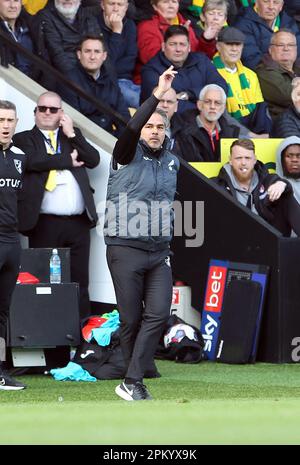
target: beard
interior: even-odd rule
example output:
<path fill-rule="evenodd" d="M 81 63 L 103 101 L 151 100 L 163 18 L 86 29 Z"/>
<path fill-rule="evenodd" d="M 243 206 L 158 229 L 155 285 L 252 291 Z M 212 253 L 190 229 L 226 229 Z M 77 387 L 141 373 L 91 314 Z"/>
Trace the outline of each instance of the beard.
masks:
<path fill-rule="evenodd" d="M 61 15 L 65 17 L 66 19 L 73 20 L 75 17 L 80 6 L 81 0 L 78 0 L 76 4 L 77 5 L 75 5 L 71 7 L 67 6 L 67 7 L 60 4 L 59 4 L 57 0 L 55 0 L 55 7 Z"/>
<path fill-rule="evenodd" d="M 281 161 L 283 173 L 286 178 L 299 179 L 300 177 L 300 170 L 297 172 L 289 172 L 286 165 L 285 160 L 282 153 L 281 157 Z"/>
<path fill-rule="evenodd" d="M 207 112 L 202 110 L 202 112 L 201 112 L 205 119 L 210 122 L 215 122 L 219 120 L 223 113 L 223 111 L 216 112 L 214 115 L 211 115 Z"/>
<path fill-rule="evenodd" d="M 284 174 L 286 178 L 299 179 L 300 177 L 300 172 L 298 172 L 290 173 L 285 170 L 284 169 Z"/>

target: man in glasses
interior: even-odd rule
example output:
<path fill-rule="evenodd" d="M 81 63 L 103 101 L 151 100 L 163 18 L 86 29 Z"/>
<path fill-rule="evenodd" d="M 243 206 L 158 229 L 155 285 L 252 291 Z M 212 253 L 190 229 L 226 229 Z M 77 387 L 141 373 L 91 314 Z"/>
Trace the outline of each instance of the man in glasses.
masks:
<path fill-rule="evenodd" d="M 220 161 L 220 138 L 234 138 L 239 137 L 244 130 L 237 122 L 229 121 L 224 115 L 226 104 L 226 95 L 223 89 L 219 86 L 215 84 L 209 84 L 201 90 L 197 103 L 197 110 L 186 110 L 181 116 L 187 124 L 176 134 L 176 140 L 179 144 L 181 149 L 181 155 L 189 162 L 199 162 L 201 161 L 210 162 Z"/>
<path fill-rule="evenodd" d="M 63 112 L 60 95 L 50 92 L 45 92 L 39 97 L 35 111 L 35 126 L 30 130 L 17 134 L 14 139 L 15 144 L 28 153 L 29 161 L 23 184 L 23 191 L 19 203 L 19 230 L 29 238 L 29 247 L 70 247 L 71 259 L 71 280 L 80 284 L 80 314 L 82 318 L 88 316 L 90 312 L 90 306 L 88 290 L 89 279 L 88 274 L 89 266 L 90 228 L 96 226 L 97 216 L 94 201 L 86 169 L 96 167 L 100 159 L 98 151 L 87 142 L 78 128 L 74 128 L 71 118 Z"/>
<path fill-rule="evenodd" d="M 7 322 L 12 294 L 14 290 L 19 271 L 20 257 L 21 250 L 17 228 L 17 200 L 24 172 L 26 158 L 23 152 L 12 144 L 12 138 L 17 123 L 16 108 L 14 104 L 8 101 L 0 100 L 0 213 L 0 288 L 1 292 L 0 297 L 0 390 L 21 390 L 26 386 L 12 378 L 4 371 L 4 364 L 6 357 Z"/>
<path fill-rule="evenodd" d="M 180 129 L 182 127 L 183 121 L 177 113 L 178 105 L 177 95 L 175 90 L 171 87 L 163 96 L 159 101 L 157 108 L 159 108 L 166 112 L 170 123 L 168 128 L 166 128 L 166 136 L 168 136 L 170 140 L 170 149 L 174 151 L 175 153 L 180 154 L 180 149 L 178 145 L 177 147 L 176 140 L 176 134 Z M 155 87 L 153 91 L 158 90 Z"/>
<path fill-rule="evenodd" d="M 300 43 L 300 34 L 298 26 L 294 19 L 287 14 L 285 10 L 284 0 L 258 0 L 248 3 L 255 4 L 246 8 L 242 8 L 239 13 L 237 21 L 233 25 L 244 33 L 246 38 L 242 56 L 242 63 L 254 71 L 266 52 L 267 53 L 271 38 L 273 33 L 285 28 L 289 29 L 297 36 L 298 47 Z"/>
<path fill-rule="evenodd" d="M 300 76 L 300 64 L 297 58 L 297 43 L 295 34 L 291 31 L 286 29 L 282 29 L 272 35 L 269 49 L 269 53 L 265 55 L 262 61 L 257 68 L 257 74 L 260 82 L 261 88 L 264 98 L 268 103 L 271 116 L 273 119 L 287 109 L 291 104 L 292 81 L 296 76 Z"/>

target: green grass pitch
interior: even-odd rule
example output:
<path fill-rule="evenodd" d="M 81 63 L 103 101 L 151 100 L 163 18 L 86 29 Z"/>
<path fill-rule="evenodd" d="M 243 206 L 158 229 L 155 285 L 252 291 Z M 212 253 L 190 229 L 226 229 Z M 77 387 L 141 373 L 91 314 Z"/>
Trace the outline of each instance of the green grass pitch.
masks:
<path fill-rule="evenodd" d="M 16 378 L 27 384 L 28 388 L 23 391 L 14 392 L 0 391 L 0 444 L 43 444 L 52 445 L 56 444 L 87 445 L 96 444 L 121 445 L 208 444 L 300 444 L 300 364 L 276 364 L 230 365 L 205 362 L 194 365 L 163 361 L 156 361 L 158 368 L 162 375 L 160 379 L 144 380 L 155 400 L 139 402 L 124 402 L 113 393 L 118 380 L 100 381 L 93 383 L 55 381 L 52 377 L 40 375 L 28 375 Z"/>

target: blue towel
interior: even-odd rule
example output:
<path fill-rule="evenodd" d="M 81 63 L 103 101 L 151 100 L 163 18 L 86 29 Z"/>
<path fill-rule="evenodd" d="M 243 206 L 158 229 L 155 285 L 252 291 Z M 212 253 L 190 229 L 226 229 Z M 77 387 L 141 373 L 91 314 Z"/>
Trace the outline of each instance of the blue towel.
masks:
<path fill-rule="evenodd" d="M 50 372 L 52 376 L 53 374 L 54 379 L 60 381 L 93 381 L 93 382 L 97 381 L 97 379 L 89 374 L 89 372 L 85 370 L 79 365 L 73 362 L 69 362 L 67 366 L 62 368 L 55 369 L 51 369 Z"/>
<path fill-rule="evenodd" d="M 115 310 L 109 314 L 107 314 L 108 318 L 99 328 L 94 328 L 92 331 L 92 336 L 100 346 L 107 346 L 110 344 L 111 338 L 111 334 L 116 331 L 119 327 L 120 326 L 119 313 Z"/>

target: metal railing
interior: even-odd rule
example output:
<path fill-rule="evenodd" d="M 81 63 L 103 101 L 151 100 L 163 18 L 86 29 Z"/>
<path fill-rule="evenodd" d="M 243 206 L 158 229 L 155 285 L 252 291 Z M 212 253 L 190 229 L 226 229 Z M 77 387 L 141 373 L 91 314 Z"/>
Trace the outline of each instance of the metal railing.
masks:
<path fill-rule="evenodd" d="M 0 29 L 0 64 L 5 67 L 9 67 L 9 57 L 8 50 L 9 50 L 15 53 L 19 53 L 26 57 L 33 65 L 37 69 L 42 73 L 46 72 L 57 82 L 66 86 L 88 102 L 93 104 L 96 109 L 105 114 L 110 116 L 114 124 L 126 124 L 125 118 L 120 114 L 109 106 L 103 103 L 91 95 L 87 93 L 80 87 L 69 79 L 59 71 L 46 61 L 42 59 L 38 56 L 26 49 L 17 42 L 13 40 Z"/>

